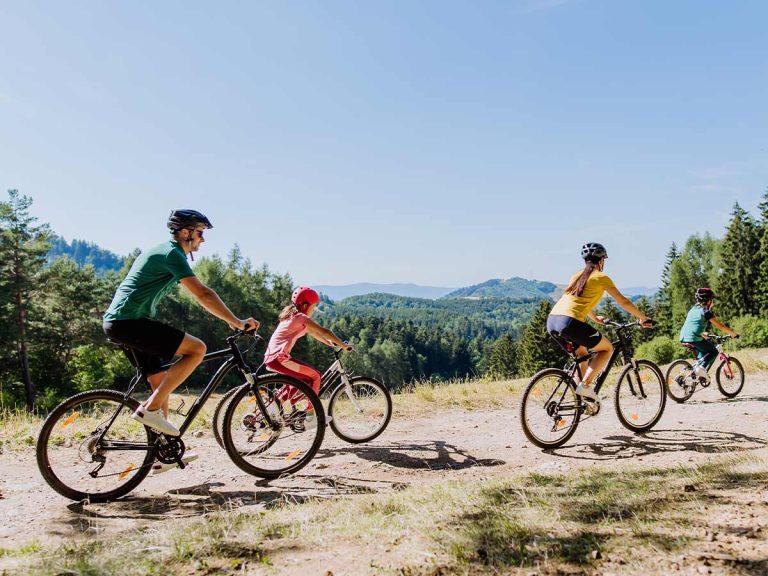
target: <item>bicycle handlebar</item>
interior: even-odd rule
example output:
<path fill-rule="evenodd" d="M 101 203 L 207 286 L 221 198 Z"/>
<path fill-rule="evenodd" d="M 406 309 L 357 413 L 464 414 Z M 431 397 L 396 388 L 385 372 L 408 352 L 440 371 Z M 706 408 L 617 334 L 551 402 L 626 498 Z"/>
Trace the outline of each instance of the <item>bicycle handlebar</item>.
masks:
<path fill-rule="evenodd" d="M 603 322 L 604 325 L 612 326 L 618 330 L 622 330 L 627 329 L 633 327 L 642 327 L 642 324 L 640 320 L 637 320 L 633 322 L 623 324 L 610 319 L 604 319 Z M 649 319 L 648 320 L 653 324 L 653 320 Z"/>

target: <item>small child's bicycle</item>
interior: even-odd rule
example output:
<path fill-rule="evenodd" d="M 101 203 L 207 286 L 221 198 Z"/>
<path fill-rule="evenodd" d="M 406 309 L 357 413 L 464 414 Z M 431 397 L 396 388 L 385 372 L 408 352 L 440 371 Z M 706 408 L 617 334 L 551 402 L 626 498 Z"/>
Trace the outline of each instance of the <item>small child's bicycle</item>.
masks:
<path fill-rule="evenodd" d="M 704 388 L 709 386 L 710 382 L 708 378 L 696 376 L 696 369 L 703 366 L 703 358 L 692 363 L 684 359 L 679 359 L 671 363 L 666 373 L 667 392 L 670 398 L 680 403 L 687 401 L 699 387 Z M 729 335 L 719 336 L 711 334 L 706 337 L 715 343 L 719 354 L 719 363 L 715 373 L 715 377 L 719 390 L 725 397 L 732 398 L 739 394 L 744 385 L 745 375 L 743 367 L 739 360 L 728 354 L 723 350 L 723 344 L 733 337 Z M 695 350 L 692 344 L 682 343 L 686 347 Z"/>
<path fill-rule="evenodd" d="M 385 430 L 391 418 L 392 410 L 392 402 L 390 393 L 386 385 L 371 377 L 355 376 L 345 369 L 341 361 L 342 348 L 333 348 L 334 361 L 321 377 L 320 398 L 327 401 L 326 421 L 336 436 L 349 443 L 360 443 L 373 440 Z M 231 400 L 243 386 L 228 391 L 220 400 L 213 415 L 213 426 L 214 436 L 219 445 L 223 446 L 225 413 L 229 411 Z M 239 408 L 233 407 L 232 412 L 247 411 L 248 407 Z M 232 422 L 237 422 L 238 418 L 234 417 Z"/>

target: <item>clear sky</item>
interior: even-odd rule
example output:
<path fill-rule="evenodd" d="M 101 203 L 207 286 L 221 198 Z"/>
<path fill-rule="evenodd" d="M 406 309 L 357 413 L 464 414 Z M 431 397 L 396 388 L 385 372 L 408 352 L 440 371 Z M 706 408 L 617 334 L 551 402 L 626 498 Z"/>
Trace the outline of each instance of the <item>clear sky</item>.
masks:
<path fill-rule="evenodd" d="M 601 241 L 609 249 L 608 271 L 619 286 L 657 285 L 667 248 L 699 231 L 721 236 L 735 201 L 754 213 L 768 182 L 768 2 L 703 0 L 541 0 L 477 1 L 349 0 L 242 2 L 146 1 L 4 1 L 0 3 L 0 184 L 34 198 L 33 213 L 68 240 L 83 238 L 120 254 L 165 240 L 164 220 L 172 207 L 191 207 L 207 213 L 214 224 L 201 254 L 225 254 L 237 242 L 246 256 L 302 283 L 413 282 L 424 285 L 461 286 L 514 275 L 563 283 L 582 264 L 577 254 L 583 241 Z"/>

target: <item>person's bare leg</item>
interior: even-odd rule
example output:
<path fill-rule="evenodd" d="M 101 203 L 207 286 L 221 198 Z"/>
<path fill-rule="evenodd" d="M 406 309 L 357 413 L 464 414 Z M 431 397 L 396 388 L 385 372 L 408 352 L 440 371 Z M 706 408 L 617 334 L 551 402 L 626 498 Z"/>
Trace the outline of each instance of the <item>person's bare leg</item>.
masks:
<path fill-rule="evenodd" d="M 169 395 L 187 378 L 202 361 L 206 351 L 206 346 L 200 339 L 185 333 L 184 339 L 175 354 L 183 356 L 165 372 L 162 380 L 144 404 L 147 410 L 167 409 Z"/>
<path fill-rule="evenodd" d="M 167 371 L 163 371 L 151 375 L 147 377 L 150 387 L 153 392 L 157 389 L 162 382 L 166 375 Z M 166 419 L 168 418 L 169 409 L 168 406 L 168 400 L 162 405 L 163 414 Z"/>
<path fill-rule="evenodd" d="M 583 378 L 583 383 L 585 386 L 589 386 L 596 375 L 600 373 L 604 369 L 608 362 L 613 351 L 613 346 L 608 338 L 603 337 L 600 341 L 592 350 L 595 354 L 591 360 Z"/>
<path fill-rule="evenodd" d="M 588 365 L 589 360 L 585 360 L 579 363 L 579 369 L 578 374 L 583 382 L 584 375 L 585 375 L 588 369 L 589 363 Z M 576 348 L 575 353 L 577 357 L 581 357 L 588 354 L 588 349 L 583 346 Z"/>

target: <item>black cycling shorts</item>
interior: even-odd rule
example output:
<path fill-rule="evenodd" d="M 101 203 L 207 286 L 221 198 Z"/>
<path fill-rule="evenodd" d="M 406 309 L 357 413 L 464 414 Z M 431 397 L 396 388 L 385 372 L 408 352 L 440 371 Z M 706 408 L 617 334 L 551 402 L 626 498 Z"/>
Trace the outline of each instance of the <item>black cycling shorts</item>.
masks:
<path fill-rule="evenodd" d="M 602 338 L 601 333 L 593 327 L 586 323 L 570 317 L 562 315 L 550 315 L 547 320 L 547 331 L 561 345 L 560 338 L 573 343 L 579 346 L 583 346 L 589 349 L 594 347 L 599 343 Z"/>
<path fill-rule="evenodd" d="M 170 362 L 175 355 L 185 336 L 185 332 L 173 327 L 157 321 L 148 319 L 123 320 L 105 321 L 102 329 L 110 340 L 122 345 L 130 347 L 133 351 L 125 350 L 127 356 L 132 365 L 140 367 L 146 376 L 162 371 L 162 366 Z"/>

